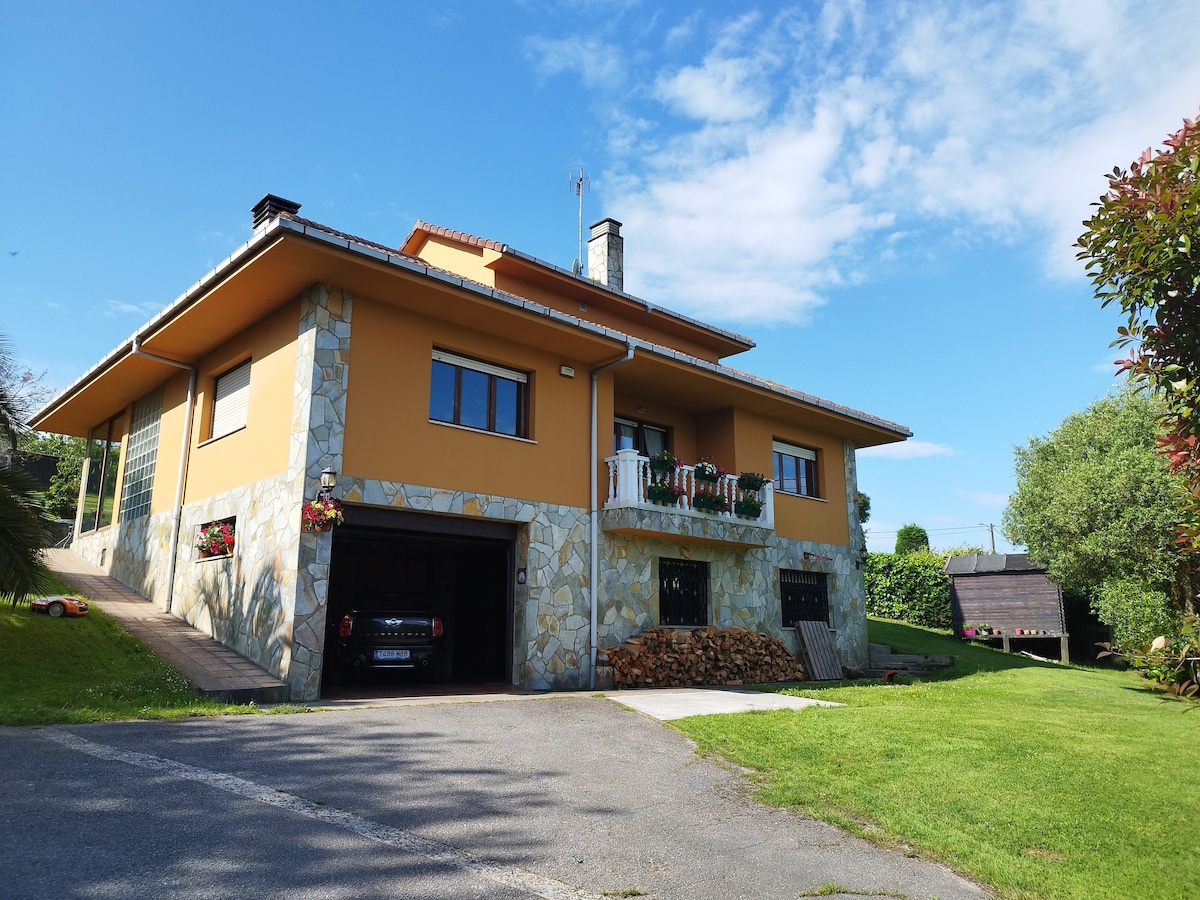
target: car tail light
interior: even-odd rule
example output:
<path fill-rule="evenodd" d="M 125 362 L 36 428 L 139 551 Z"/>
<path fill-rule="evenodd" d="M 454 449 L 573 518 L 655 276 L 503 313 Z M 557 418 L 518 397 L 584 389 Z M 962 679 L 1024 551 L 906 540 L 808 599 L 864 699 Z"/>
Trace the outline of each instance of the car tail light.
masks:
<path fill-rule="evenodd" d="M 343 638 L 351 637 L 354 619 L 352 615 L 346 615 L 341 621 L 339 629 L 339 636 Z"/>
<path fill-rule="evenodd" d="M 441 619 L 438 617 L 434 617 L 432 621 L 432 633 L 433 637 L 441 637 L 443 634 L 443 627 Z"/>

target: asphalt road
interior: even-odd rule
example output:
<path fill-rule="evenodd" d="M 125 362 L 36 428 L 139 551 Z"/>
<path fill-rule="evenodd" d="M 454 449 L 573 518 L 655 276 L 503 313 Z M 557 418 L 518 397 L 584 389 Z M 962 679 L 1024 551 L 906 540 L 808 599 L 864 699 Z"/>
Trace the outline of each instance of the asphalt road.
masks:
<path fill-rule="evenodd" d="M 278 897 L 301 898 L 595 898 L 632 889 L 652 898 L 780 900 L 833 882 L 865 895 L 980 899 L 987 893 L 943 868 L 875 847 L 823 824 L 753 803 L 744 777 L 696 756 L 689 741 L 669 728 L 603 699 L 573 697 L 350 710 L 286 716 L 209 718 L 170 723 L 141 722 L 69 727 L 0 729 L 0 895 L 6 898 Z"/>

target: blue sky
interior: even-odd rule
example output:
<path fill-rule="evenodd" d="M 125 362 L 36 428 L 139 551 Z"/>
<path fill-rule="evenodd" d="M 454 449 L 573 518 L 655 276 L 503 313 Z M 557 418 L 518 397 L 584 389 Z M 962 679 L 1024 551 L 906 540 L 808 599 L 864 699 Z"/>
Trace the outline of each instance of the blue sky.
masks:
<path fill-rule="evenodd" d="M 4 136 L 0 145 L 0 322 L 19 359 L 62 389 L 250 235 L 250 206 L 268 191 L 303 203 L 302 214 L 344 231 L 398 246 L 417 218 L 502 241 L 564 267 L 577 253 L 577 211 L 568 175 L 586 168 L 585 224 L 608 215 L 624 222 L 627 291 L 751 336 L 759 346 L 728 363 L 910 427 L 915 438 L 903 446 L 861 454 L 860 485 L 873 499 L 870 548 L 890 550 L 897 527 L 913 521 L 928 529 L 935 546 L 987 542 L 986 522 L 999 523 L 1012 483 L 1012 449 L 1110 390 L 1116 313 L 1099 308 L 1070 247 L 1110 171 L 1159 141 L 1200 107 L 1200 16 L 1191 2 L 938 2 L 662 3 L 613 0 L 405 3 L 46 3 L 0 8 L 0 67 Z"/>

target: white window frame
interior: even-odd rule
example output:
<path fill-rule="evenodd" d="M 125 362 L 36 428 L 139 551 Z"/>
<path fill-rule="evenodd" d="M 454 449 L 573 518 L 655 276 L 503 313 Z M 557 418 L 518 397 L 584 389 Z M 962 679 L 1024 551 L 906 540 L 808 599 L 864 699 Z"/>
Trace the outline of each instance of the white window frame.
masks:
<path fill-rule="evenodd" d="M 214 379 L 214 385 L 210 439 L 215 439 L 246 427 L 251 373 L 251 360 L 247 360 L 230 369 Z"/>

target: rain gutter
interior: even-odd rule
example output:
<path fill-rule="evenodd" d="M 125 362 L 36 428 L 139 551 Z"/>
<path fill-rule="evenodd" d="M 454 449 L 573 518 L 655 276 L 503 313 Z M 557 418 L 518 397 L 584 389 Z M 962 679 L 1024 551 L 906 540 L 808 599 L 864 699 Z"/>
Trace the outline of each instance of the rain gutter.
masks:
<path fill-rule="evenodd" d="M 590 596 L 590 689 L 596 689 L 596 676 L 598 629 L 597 625 L 598 607 L 598 524 L 599 506 L 597 501 L 598 487 L 597 473 L 599 460 L 597 451 L 598 435 L 598 422 L 597 375 L 628 362 L 634 357 L 636 342 L 631 339 L 627 342 L 625 355 L 592 370 L 590 378 L 591 409 L 590 436 L 590 509 L 589 522 L 590 570 L 589 592 Z"/>
<path fill-rule="evenodd" d="M 130 354 L 189 371 L 189 381 L 183 429 L 179 454 L 179 461 L 169 543 L 169 564 L 164 611 L 171 613 L 173 604 L 174 580 L 176 571 L 181 523 L 184 487 L 190 448 L 191 427 L 194 411 L 198 371 L 197 366 L 143 351 L 140 346 L 140 335 L 135 333 L 132 339 Z"/>

